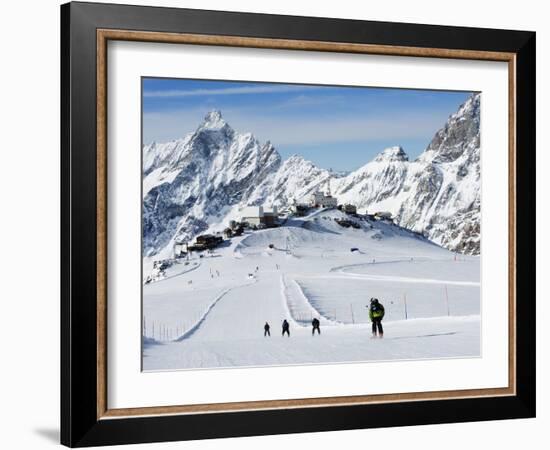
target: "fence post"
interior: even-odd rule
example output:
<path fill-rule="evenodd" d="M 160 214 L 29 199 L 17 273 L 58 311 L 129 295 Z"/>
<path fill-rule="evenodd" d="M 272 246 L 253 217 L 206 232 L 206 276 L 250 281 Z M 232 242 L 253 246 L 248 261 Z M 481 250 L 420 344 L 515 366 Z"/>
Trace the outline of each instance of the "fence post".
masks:
<path fill-rule="evenodd" d="M 355 324 L 354 315 L 353 306 L 350 302 L 350 307 L 351 313 L 352 323 Z"/>
<path fill-rule="evenodd" d="M 448 295 L 447 285 L 445 285 L 445 293 L 446 301 L 447 311 L 447 315 L 450 316 L 450 311 Z"/>
<path fill-rule="evenodd" d="M 407 308 L 406 293 L 404 293 L 404 301 L 405 315 L 405 319 L 408 320 L 408 312 Z"/>

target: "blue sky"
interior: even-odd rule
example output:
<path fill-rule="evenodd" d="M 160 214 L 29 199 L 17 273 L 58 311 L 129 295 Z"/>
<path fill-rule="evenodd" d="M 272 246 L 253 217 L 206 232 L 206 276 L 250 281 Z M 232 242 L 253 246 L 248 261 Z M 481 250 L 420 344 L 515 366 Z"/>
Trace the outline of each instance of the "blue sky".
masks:
<path fill-rule="evenodd" d="M 214 109 L 220 110 L 225 120 L 238 132 L 251 132 L 262 142 L 270 140 L 284 159 L 297 153 L 324 168 L 340 171 L 353 170 L 367 163 L 385 148 L 400 144 L 412 160 L 427 147 L 435 133 L 469 96 L 470 92 L 437 91 L 356 87 L 349 87 L 199 80 L 143 78 L 143 140 L 146 145 L 153 141 L 164 142 L 179 138 L 196 129 L 207 112 Z"/>

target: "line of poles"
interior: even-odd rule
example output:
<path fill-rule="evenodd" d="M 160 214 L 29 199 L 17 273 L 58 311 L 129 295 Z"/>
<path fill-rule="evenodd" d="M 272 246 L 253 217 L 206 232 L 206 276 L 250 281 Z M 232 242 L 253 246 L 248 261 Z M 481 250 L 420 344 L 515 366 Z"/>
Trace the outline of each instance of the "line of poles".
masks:
<path fill-rule="evenodd" d="M 169 341 L 177 339 L 184 334 L 195 325 L 197 321 L 193 321 L 190 323 L 186 323 L 179 325 L 171 326 L 159 321 L 149 321 L 143 316 L 142 333 L 143 337 L 151 338 L 158 341 Z"/>

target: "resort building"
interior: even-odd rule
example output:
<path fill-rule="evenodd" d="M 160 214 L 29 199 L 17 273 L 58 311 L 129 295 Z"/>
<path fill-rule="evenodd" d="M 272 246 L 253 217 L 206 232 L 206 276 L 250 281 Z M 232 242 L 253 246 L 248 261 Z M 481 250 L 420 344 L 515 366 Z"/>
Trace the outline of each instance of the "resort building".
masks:
<path fill-rule="evenodd" d="M 375 219 L 380 220 L 390 220 L 392 219 L 392 215 L 391 212 L 383 211 L 379 211 L 374 214 Z"/>
<path fill-rule="evenodd" d="M 310 207 L 310 205 L 309 204 L 297 203 L 296 202 L 291 205 L 290 210 L 294 215 L 299 217 L 302 216 L 306 215 Z"/>
<path fill-rule="evenodd" d="M 251 226 L 258 226 L 263 225 L 266 227 L 273 227 L 277 225 L 278 220 L 278 211 L 276 206 L 269 208 L 265 208 L 265 210 L 263 206 L 247 206 L 242 210 L 241 223 L 247 223 Z"/>
<path fill-rule="evenodd" d="M 355 205 L 349 204 L 345 204 L 343 207 L 343 212 L 347 213 L 348 214 L 357 214 L 357 209 Z"/>
<path fill-rule="evenodd" d="M 257 226 L 261 224 L 264 213 L 263 206 L 247 206 L 242 210 L 241 223 L 247 223 L 251 226 Z"/>
<path fill-rule="evenodd" d="M 326 194 L 320 191 L 317 191 L 312 194 L 310 201 L 311 206 L 314 207 L 333 208 L 337 207 L 337 198 L 332 196 L 329 190 Z"/>

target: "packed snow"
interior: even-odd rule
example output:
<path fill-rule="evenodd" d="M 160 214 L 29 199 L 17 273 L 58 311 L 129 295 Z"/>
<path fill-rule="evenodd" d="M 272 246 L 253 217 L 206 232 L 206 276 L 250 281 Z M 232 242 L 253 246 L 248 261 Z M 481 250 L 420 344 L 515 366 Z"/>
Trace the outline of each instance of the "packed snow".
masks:
<path fill-rule="evenodd" d="M 336 209 L 318 210 L 306 217 L 289 219 L 282 227 L 246 232 L 241 236 L 233 238 L 211 252 L 193 253 L 191 257 L 179 259 L 164 271 L 163 278 L 143 286 L 143 369 L 147 371 L 184 369 L 331 363 L 410 359 L 475 357 L 480 355 L 480 320 L 479 257 L 458 255 L 388 221 L 355 218 L 360 228 L 343 228 L 335 221 L 346 215 Z M 367 307 L 370 297 L 377 297 L 385 307 L 384 338 L 372 339 Z M 312 336 L 311 320 L 316 317 L 321 321 L 321 334 Z M 281 323 L 285 318 L 290 324 L 290 337 L 281 337 Z M 268 321 L 271 335 L 264 338 L 264 325 Z"/>

